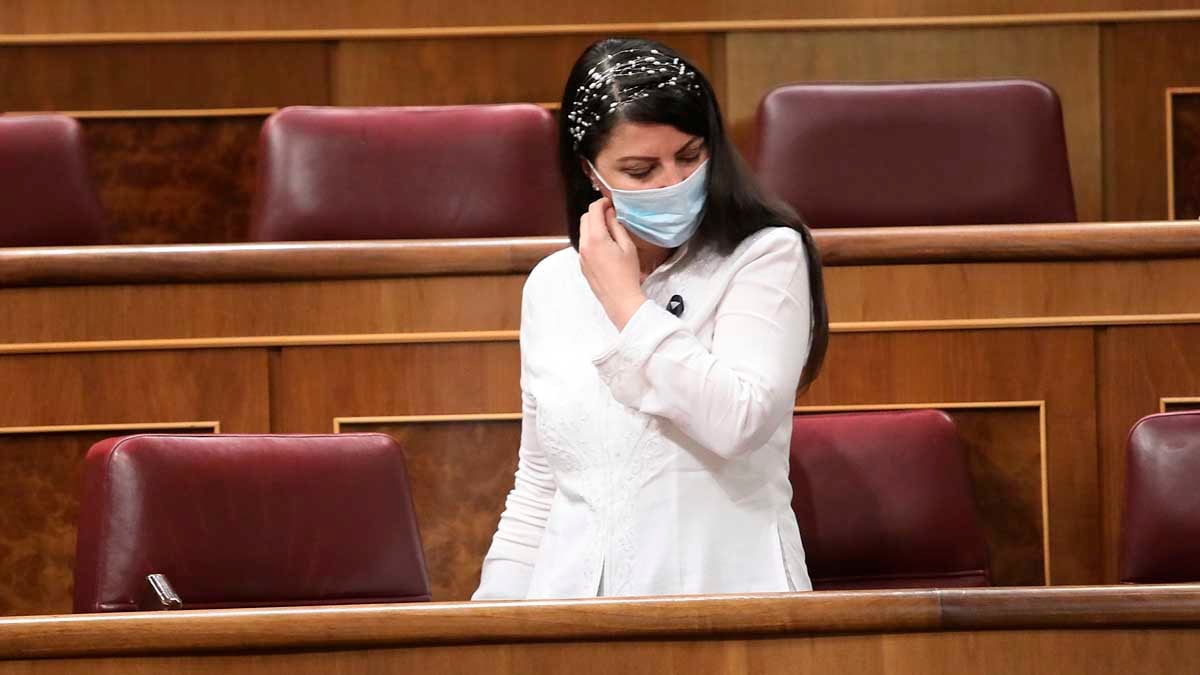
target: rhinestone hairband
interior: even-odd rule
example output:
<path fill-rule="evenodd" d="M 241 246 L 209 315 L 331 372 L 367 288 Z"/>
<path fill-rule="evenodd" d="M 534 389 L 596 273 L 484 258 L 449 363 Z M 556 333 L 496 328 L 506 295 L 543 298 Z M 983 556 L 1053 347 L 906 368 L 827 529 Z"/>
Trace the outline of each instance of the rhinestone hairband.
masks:
<path fill-rule="evenodd" d="M 667 87 L 680 87 L 689 92 L 701 91 L 701 87 L 696 81 L 695 71 L 687 66 L 680 58 L 663 56 L 657 49 L 651 49 L 647 55 L 639 56 L 605 67 L 604 62 L 611 62 L 620 55 L 630 53 L 646 53 L 641 49 L 628 49 L 606 55 L 600 63 L 590 69 L 586 76 L 587 80 L 577 88 L 575 97 L 566 116 L 568 123 L 568 132 L 574 140 L 576 150 L 588 128 L 597 123 L 623 105 L 648 96 L 655 90 Z M 668 78 L 641 84 L 631 84 L 619 89 L 622 98 L 618 99 L 611 95 L 612 85 L 620 78 L 627 78 L 641 75 L 658 75 Z M 598 101 L 603 101 L 613 98 L 607 107 L 599 106 L 599 110 L 587 110 Z"/>

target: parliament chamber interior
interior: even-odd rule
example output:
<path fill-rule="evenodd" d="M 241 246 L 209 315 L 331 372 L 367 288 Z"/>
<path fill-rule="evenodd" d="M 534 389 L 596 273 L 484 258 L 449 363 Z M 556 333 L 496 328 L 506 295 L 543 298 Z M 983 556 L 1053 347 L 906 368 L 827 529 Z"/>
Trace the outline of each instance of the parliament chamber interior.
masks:
<path fill-rule="evenodd" d="M 1200 660 L 1200 50 L 1200 8 L 1182 0 L 611 2 L 432 3 L 233 0 L 1 0 L 0 5 L 0 593 L 0 674 L 15 673 L 865 673 L 1185 673 Z M 536 265 L 570 246 L 564 125 L 578 125 L 565 84 L 584 49 L 612 35 L 660 41 L 708 77 L 729 141 L 758 185 L 803 218 L 822 264 L 830 341 L 818 375 L 781 414 L 790 500 L 812 589 L 686 594 L 608 594 L 472 600 L 501 517 L 524 475 L 522 292 Z M 644 422 L 671 439 L 688 433 L 659 418 Z M 571 463 L 548 450 L 555 471 Z"/>

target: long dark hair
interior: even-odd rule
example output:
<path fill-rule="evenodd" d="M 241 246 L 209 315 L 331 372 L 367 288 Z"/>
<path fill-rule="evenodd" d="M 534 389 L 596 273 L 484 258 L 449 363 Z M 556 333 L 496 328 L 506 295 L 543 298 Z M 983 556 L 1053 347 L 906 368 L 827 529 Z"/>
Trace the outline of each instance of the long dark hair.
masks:
<path fill-rule="evenodd" d="M 567 199 L 567 226 L 571 245 L 579 249 L 579 220 L 595 197 L 590 180 L 581 167 L 581 158 L 593 162 L 618 121 L 667 124 L 687 134 L 703 138 L 709 153 L 706 208 L 700 225 L 693 239 L 695 246 L 713 246 L 724 255 L 730 253 L 748 236 L 768 226 L 787 226 L 801 233 L 806 253 L 813 316 L 812 341 L 799 386 L 802 391 L 817 377 L 828 347 L 828 315 L 820 257 L 809 229 L 793 208 L 765 192 L 728 139 L 715 94 L 706 76 L 676 52 L 658 42 L 635 38 L 611 38 L 595 42 L 584 51 L 572 69 L 563 92 L 559 133 L 559 152 Z M 683 64 L 682 72 L 677 67 L 629 69 L 604 87 L 601 96 L 588 96 L 588 87 L 597 81 L 593 74 L 611 65 L 651 55 L 667 64 Z"/>

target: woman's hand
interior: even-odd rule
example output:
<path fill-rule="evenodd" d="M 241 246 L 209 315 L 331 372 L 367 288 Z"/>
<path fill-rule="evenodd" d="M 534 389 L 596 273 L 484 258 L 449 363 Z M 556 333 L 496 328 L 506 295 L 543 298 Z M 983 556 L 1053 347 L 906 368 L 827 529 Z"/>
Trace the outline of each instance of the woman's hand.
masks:
<path fill-rule="evenodd" d="M 580 259 L 582 271 L 592 290 L 617 330 L 621 331 L 646 298 L 641 289 L 639 264 L 637 251 L 627 231 L 617 222 L 614 209 L 609 198 L 602 198 L 592 203 L 580 221 Z"/>

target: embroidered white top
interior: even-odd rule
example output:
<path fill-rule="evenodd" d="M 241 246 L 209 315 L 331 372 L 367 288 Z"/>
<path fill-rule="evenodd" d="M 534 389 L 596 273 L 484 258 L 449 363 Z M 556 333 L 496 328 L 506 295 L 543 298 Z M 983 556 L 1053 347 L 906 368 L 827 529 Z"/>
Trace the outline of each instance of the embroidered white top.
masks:
<path fill-rule="evenodd" d="M 576 250 L 567 248 L 546 258 L 531 272 L 524 289 L 520 334 L 523 418 L 517 471 L 473 599 L 570 598 L 605 596 L 761 592 L 811 589 L 788 478 L 792 410 L 799 377 L 809 351 L 812 317 L 806 259 L 800 234 L 788 228 L 767 228 L 746 239 L 728 256 L 707 248 L 683 246 L 647 278 L 642 287 L 647 299 L 619 334 L 584 279 Z M 680 295 L 686 304 L 679 318 L 664 309 L 672 295 Z"/>

